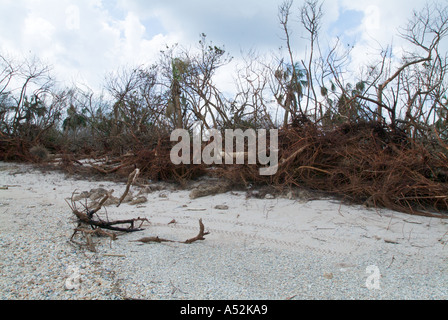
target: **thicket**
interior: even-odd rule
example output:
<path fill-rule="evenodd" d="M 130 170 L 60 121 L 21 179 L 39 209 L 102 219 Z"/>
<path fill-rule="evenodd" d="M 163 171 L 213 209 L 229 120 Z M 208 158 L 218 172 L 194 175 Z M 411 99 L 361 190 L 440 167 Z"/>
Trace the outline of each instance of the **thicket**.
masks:
<path fill-rule="evenodd" d="M 296 13 L 293 9 L 293 2 L 288 0 L 279 7 L 278 17 L 285 36 L 283 50 L 268 57 L 248 54 L 235 73 L 235 94 L 223 93 L 216 82 L 216 73 L 233 59 L 222 47 L 216 46 L 202 34 L 195 50 L 187 50 L 179 46 L 167 47 L 153 65 L 119 69 L 106 77 L 104 94 L 98 95 L 88 88 L 76 87 L 61 90 L 52 78 L 50 68 L 35 58 L 19 62 L 0 54 L 0 159 L 37 162 L 50 161 L 55 154 L 59 155 L 65 168 L 73 170 L 82 166 L 79 160 L 87 157 L 105 159 L 106 165 L 91 167 L 98 172 L 108 174 L 123 170 L 125 177 L 138 166 L 143 177 L 181 182 L 211 173 L 239 184 L 268 184 L 281 188 L 295 186 L 328 192 L 354 201 L 411 213 L 431 216 L 437 212 L 448 213 L 448 117 L 447 70 L 448 54 L 440 49 L 448 34 L 448 7 L 429 3 L 414 13 L 408 24 L 399 30 L 399 35 L 408 45 L 400 58 L 392 54 L 393 47 L 383 47 L 374 62 L 349 73 L 351 50 L 337 42 L 324 48 L 319 36 L 323 13 L 321 4 L 315 0 L 308 0 Z M 170 162 L 171 132 L 178 128 L 191 129 L 200 120 L 204 129 L 279 129 L 279 171 L 274 177 L 261 177 L 256 166 L 243 165 L 221 166 L 211 171 L 204 165 L 174 165 Z M 291 21 L 298 21 L 308 37 L 307 55 L 298 58 L 294 49 Z"/>

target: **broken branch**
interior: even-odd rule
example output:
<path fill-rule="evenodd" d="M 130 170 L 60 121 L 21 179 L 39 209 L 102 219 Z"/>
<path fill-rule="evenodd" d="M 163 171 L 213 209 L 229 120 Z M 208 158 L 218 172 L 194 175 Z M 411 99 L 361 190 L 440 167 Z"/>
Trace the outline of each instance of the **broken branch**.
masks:
<path fill-rule="evenodd" d="M 121 197 L 118 204 L 117 205 L 118 208 L 127 195 L 129 191 L 131 185 L 134 183 L 138 176 L 140 172 L 140 170 L 138 169 L 136 169 L 129 175 L 125 191 Z"/>

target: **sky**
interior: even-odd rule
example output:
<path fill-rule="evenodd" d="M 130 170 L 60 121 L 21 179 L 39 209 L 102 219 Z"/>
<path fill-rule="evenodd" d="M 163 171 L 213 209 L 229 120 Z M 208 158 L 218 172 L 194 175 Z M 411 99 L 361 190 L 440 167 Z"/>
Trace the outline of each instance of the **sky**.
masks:
<path fill-rule="evenodd" d="M 85 84 L 95 90 L 101 88 L 107 74 L 124 66 L 149 65 L 157 62 L 160 50 L 177 43 L 185 47 L 196 46 L 200 33 L 205 33 L 210 41 L 219 46 L 223 46 L 237 62 L 242 52 L 253 50 L 263 53 L 274 52 L 283 44 L 283 37 L 278 18 L 278 7 L 284 0 L 111 0 L 0 0 L 0 54 L 15 57 L 27 57 L 35 55 L 51 66 L 56 79 L 68 85 L 73 82 Z M 401 40 L 396 36 L 398 27 L 405 25 L 413 10 L 423 8 L 425 0 L 326 0 L 323 5 L 324 15 L 321 33 L 323 41 L 330 43 L 338 36 L 344 44 L 354 46 L 352 58 L 360 63 L 369 57 L 369 52 L 377 52 L 379 43 L 384 46 L 392 44 L 399 49 Z M 307 43 L 298 24 L 298 8 L 303 4 L 303 0 L 295 0 L 293 6 L 294 12 L 291 23 L 293 27 L 293 48 L 295 52 L 306 53 Z"/>

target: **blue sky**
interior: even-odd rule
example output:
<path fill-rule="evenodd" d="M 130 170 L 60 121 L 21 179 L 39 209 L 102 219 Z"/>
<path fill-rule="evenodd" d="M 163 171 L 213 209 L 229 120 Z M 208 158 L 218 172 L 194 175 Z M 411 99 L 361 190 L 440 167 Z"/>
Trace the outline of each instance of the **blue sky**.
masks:
<path fill-rule="evenodd" d="M 186 47 L 193 46 L 198 42 L 200 33 L 204 33 L 217 45 L 223 45 L 237 61 L 241 51 L 256 50 L 263 53 L 277 50 L 282 44 L 282 34 L 278 21 L 278 7 L 284 0 L 261 1 L 257 0 L 100 0 L 0 0 L 0 53 L 20 57 L 36 55 L 52 66 L 57 80 L 81 82 L 93 88 L 101 87 L 106 74 L 124 65 L 130 66 L 155 63 L 160 50 L 167 45 L 178 43 Z M 392 37 L 400 26 L 404 25 L 414 9 L 422 7 L 426 1 L 418 0 L 326 0 L 323 7 L 325 13 L 322 30 L 322 41 L 329 42 L 338 37 L 345 43 L 355 46 L 352 58 L 360 63 L 366 59 L 366 49 L 373 49 L 379 42 L 385 46 L 394 41 L 394 45 L 399 46 L 399 40 Z M 296 14 L 292 17 L 294 50 L 299 55 L 306 53 L 306 42 L 298 25 L 297 9 L 304 1 L 296 0 L 293 6 Z"/>
<path fill-rule="evenodd" d="M 360 27 L 365 16 L 365 13 L 362 11 L 347 9 L 349 10 L 345 10 L 341 7 L 340 10 L 338 19 L 331 24 L 328 32 L 330 36 L 335 37 L 340 37 L 348 44 L 354 44 L 358 41 L 360 36 L 361 36 L 360 32 L 355 31 Z"/>

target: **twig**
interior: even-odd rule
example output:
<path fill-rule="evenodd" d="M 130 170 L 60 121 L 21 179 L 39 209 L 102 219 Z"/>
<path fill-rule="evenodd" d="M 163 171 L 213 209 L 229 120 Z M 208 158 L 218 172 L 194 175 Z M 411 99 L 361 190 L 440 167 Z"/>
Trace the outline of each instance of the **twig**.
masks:
<path fill-rule="evenodd" d="M 103 230 L 98 228 L 98 229 L 91 230 L 83 228 L 77 227 L 74 231 L 70 239 L 70 241 L 76 243 L 81 246 L 84 245 L 73 240 L 74 236 L 79 232 L 83 233 L 86 239 L 86 243 L 85 246 L 91 251 L 96 253 L 96 249 L 91 236 L 93 235 L 102 236 L 106 236 L 110 238 L 112 242 L 113 241 L 117 239 L 116 235 L 113 233 L 107 232 Z"/>
<path fill-rule="evenodd" d="M 308 169 L 324 173 L 330 175 L 332 174 L 328 171 L 321 169 L 309 166 L 302 166 L 295 170 L 299 170 Z"/>
<path fill-rule="evenodd" d="M 344 216 L 341 211 L 342 206 L 342 202 L 341 201 L 339 208 L 338 207 L 338 212 L 343 218 Z"/>
<path fill-rule="evenodd" d="M 108 232 L 98 228 L 98 229 L 91 230 L 79 227 L 75 229 L 75 233 L 78 232 L 82 232 L 86 234 L 101 236 L 105 236 L 109 237 L 113 240 L 116 240 L 117 238 L 117 237 L 114 233 Z"/>
<path fill-rule="evenodd" d="M 393 255 L 391 262 L 387 268 L 388 269 L 391 267 L 395 259 L 395 258 Z"/>
<path fill-rule="evenodd" d="M 384 239 L 384 242 L 390 244 L 398 245 L 400 243 L 394 240 Z"/>
<path fill-rule="evenodd" d="M 171 292 L 171 294 L 173 294 L 177 291 L 181 292 L 182 293 L 186 294 L 186 292 L 184 292 L 177 287 L 175 286 L 174 285 L 170 279 L 170 284 L 173 288 Z"/>

